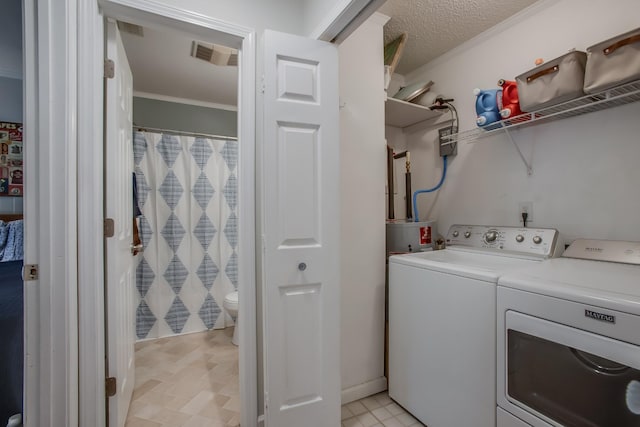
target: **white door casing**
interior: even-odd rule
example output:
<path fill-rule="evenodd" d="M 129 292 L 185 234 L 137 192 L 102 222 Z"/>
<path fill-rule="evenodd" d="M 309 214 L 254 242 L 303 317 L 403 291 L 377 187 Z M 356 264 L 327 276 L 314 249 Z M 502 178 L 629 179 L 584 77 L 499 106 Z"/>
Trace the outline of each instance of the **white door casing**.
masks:
<path fill-rule="evenodd" d="M 133 210 L 132 193 L 133 154 L 132 143 L 132 92 L 133 88 L 132 75 L 115 21 L 108 20 L 106 26 L 107 37 L 106 48 L 107 58 L 114 62 L 115 76 L 106 80 L 106 118 L 105 217 L 114 220 L 114 236 L 106 239 L 106 279 L 107 317 L 106 321 L 107 335 L 107 362 L 108 376 L 116 378 L 117 386 L 116 395 L 108 399 L 109 409 L 109 427 L 120 427 L 124 426 L 133 390 L 134 382 L 135 305 L 134 260 L 130 249 L 133 240 L 132 225 Z"/>
<path fill-rule="evenodd" d="M 103 57 L 101 51 L 98 60 L 90 61 L 91 53 L 101 49 L 106 36 L 102 26 L 103 16 L 151 27 L 158 27 L 190 35 L 196 39 L 233 47 L 239 50 L 238 136 L 240 143 L 238 155 L 239 237 L 238 247 L 239 265 L 238 278 L 240 291 L 239 302 L 241 308 L 239 337 L 242 350 L 239 356 L 240 373 L 241 426 L 254 427 L 258 424 L 257 372 L 255 249 L 255 168 L 256 59 L 255 34 L 254 29 L 181 8 L 178 4 L 174 7 L 152 0 L 97 0 L 96 4 L 83 1 L 79 13 L 79 40 L 90 42 L 81 53 L 88 60 L 78 63 L 81 80 L 91 82 L 83 86 L 78 109 L 79 141 L 93 141 L 96 128 L 102 136 L 103 116 L 103 80 L 93 83 L 97 69 L 103 70 Z M 93 340 L 105 341 L 105 320 L 101 312 L 105 298 L 103 286 L 85 286 L 80 323 L 85 326 L 85 335 L 93 338 L 80 340 L 81 362 L 79 366 L 81 404 L 79 408 L 81 425 L 105 427 L 104 383 L 104 349 L 100 352 Z M 83 208 L 85 221 L 81 226 L 79 243 L 87 248 L 95 230 L 95 224 L 103 222 L 102 193 L 100 193 L 100 211 L 97 217 Z M 88 169 L 101 168 L 103 160 L 102 149 L 91 151 L 83 147 L 91 147 L 83 143 L 80 161 Z M 97 270 L 103 274 L 102 251 L 99 258 L 86 258 L 78 267 L 88 283 L 94 283 L 90 275 Z M 103 185 L 103 175 L 84 173 L 80 184 L 86 189 Z M 84 206 L 91 205 L 95 192 L 83 194 Z"/>
<path fill-rule="evenodd" d="M 339 185 L 338 62 L 337 47 L 328 43 L 271 31 L 264 31 L 264 128 L 262 154 L 262 197 L 264 241 L 263 283 L 264 311 L 265 422 L 267 427 L 334 427 L 340 424 L 339 241 Z"/>

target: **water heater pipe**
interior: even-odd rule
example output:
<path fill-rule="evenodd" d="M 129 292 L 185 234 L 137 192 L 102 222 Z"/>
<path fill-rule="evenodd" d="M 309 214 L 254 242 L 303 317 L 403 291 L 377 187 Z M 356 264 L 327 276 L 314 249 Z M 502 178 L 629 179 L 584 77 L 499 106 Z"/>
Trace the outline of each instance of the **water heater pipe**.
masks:
<path fill-rule="evenodd" d="M 411 183 L 410 160 L 410 151 L 405 151 L 398 154 L 393 155 L 393 159 L 406 158 L 405 165 L 406 169 L 405 178 L 405 185 L 406 219 L 412 219 L 412 213 L 411 188 Z"/>
<path fill-rule="evenodd" d="M 394 188 L 393 184 L 394 178 L 394 167 L 393 162 L 394 158 L 393 153 L 393 149 L 387 145 L 387 177 L 388 199 L 388 219 L 395 219 L 394 206 Z"/>
<path fill-rule="evenodd" d="M 441 187 L 444 182 L 446 177 L 447 165 L 447 156 L 443 156 L 443 169 L 441 178 L 439 183 L 434 187 L 429 189 L 417 190 L 413 193 L 414 220 L 415 222 L 419 222 L 419 216 L 417 202 L 417 195 L 419 194 L 432 192 L 437 190 Z"/>

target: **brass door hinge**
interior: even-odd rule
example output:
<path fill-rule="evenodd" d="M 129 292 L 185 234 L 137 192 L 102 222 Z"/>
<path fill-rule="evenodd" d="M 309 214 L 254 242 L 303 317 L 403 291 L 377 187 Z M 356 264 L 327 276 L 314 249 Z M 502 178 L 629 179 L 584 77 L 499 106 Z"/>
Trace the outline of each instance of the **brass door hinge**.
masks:
<path fill-rule="evenodd" d="M 106 218 L 104 221 L 104 236 L 108 238 L 109 237 L 113 237 L 115 233 L 115 227 L 114 220 L 111 218 Z"/>
<path fill-rule="evenodd" d="M 116 395 L 117 389 L 117 382 L 115 377 L 109 377 L 105 379 L 106 396 L 108 397 L 112 397 Z"/>

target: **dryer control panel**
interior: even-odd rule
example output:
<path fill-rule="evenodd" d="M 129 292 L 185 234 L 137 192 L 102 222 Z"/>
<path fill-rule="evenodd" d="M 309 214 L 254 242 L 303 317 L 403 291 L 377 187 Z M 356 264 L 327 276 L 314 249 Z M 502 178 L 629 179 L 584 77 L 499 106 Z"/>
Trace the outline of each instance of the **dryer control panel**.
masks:
<path fill-rule="evenodd" d="M 559 255 L 562 251 L 562 245 L 559 241 L 559 234 L 557 230 L 545 228 L 532 228 L 496 226 L 462 225 L 455 224 L 451 226 L 447 234 L 446 243 L 448 247 L 467 248 L 530 257 L 550 258 Z"/>
<path fill-rule="evenodd" d="M 602 261 L 614 262 L 640 265 L 640 242 L 587 239 L 576 239 L 563 254 L 563 257 Z"/>

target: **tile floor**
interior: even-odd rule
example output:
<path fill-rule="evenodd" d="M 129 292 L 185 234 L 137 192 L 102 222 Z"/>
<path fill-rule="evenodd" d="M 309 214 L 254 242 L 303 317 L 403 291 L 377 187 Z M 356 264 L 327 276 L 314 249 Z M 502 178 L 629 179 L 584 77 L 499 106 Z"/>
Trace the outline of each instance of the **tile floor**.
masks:
<path fill-rule="evenodd" d="M 231 344 L 233 328 L 140 342 L 136 344 L 136 383 L 125 427 L 239 427 L 240 407 L 238 379 L 238 348 Z M 383 392 L 342 406 L 342 427 L 416 427 L 424 426 L 390 399 L 387 393 Z"/>
<path fill-rule="evenodd" d="M 136 344 L 136 383 L 125 427 L 232 427 L 239 426 L 240 412 L 238 365 L 238 348 L 231 343 L 233 328 L 204 332 L 141 342 Z"/>
<path fill-rule="evenodd" d="M 416 427 L 424 425 L 417 420 L 389 398 L 387 392 L 383 392 L 342 406 L 342 427 Z"/>

